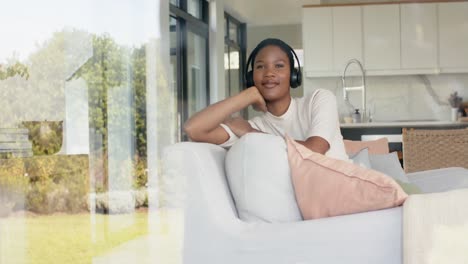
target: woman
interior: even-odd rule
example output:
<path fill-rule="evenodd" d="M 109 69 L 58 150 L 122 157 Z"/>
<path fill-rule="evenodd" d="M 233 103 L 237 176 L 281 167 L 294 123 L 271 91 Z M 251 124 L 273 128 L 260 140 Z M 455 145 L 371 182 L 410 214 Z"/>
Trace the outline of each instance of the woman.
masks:
<path fill-rule="evenodd" d="M 300 98 L 291 98 L 290 93 L 291 86 L 298 87 L 301 82 L 301 74 L 300 69 L 294 69 L 294 52 L 290 46 L 278 39 L 265 39 L 257 45 L 249 57 L 247 67 L 251 66 L 252 70 L 246 73 L 247 82 L 249 87 L 236 95 L 209 106 L 191 117 L 185 124 L 184 128 L 190 139 L 194 141 L 218 144 L 224 147 L 230 146 L 240 137 L 247 133 L 254 132 L 262 132 L 282 136 L 286 134 L 313 151 L 335 158 L 347 160 L 342 137 L 340 132 L 335 95 L 326 90 L 318 89 L 310 95 Z M 264 112 L 262 115 L 247 121 L 239 117 L 233 118 L 229 116 L 251 105 L 255 110 Z"/>

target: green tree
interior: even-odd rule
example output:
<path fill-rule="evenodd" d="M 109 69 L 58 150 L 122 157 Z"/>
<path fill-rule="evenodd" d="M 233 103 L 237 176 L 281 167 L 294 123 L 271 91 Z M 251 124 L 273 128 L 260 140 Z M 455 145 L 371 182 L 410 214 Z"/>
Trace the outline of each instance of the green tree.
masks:
<path fill-rule="evenodd" d="M 134 161 L 137 187 L 141 187 L 146 181 L 146 159 L 147 154 L 146 143 L 146 55 L 144 46 L 137 48 L 130 48 L 119 45 L 108 35 L 93 35 L 93 55 L 80 69 L 76 71 L 72 78 L 81 78 L 85 80 L 88 86 L 89 110 L 89 115 L 90 125 L 94 130 L 97 135 L 103 139 L 101 149 L 105 157 L 107 153 L 108 132 L 109 122 L 120 122 L 119 118 L 113 118 L 113 116 L 118 116 L 123 113 L 131 113 L 134 121 L 133 127 L 128 128 L 128 123 L 114 123 L 113 126 L 121 127 L 127 129 L 131 129 L 136 145 Z M 118 109 L 114 109 L 110 113 L 108 107 L 108 93 L 113 90 L 122 89 L 126 89 L 126 87 L 131 87 L 131 105 L 124 104 Z M 102 185 L 103 190 L 107 188 L 107 182 L 104 178 Z M 104 157 L 104 167 L 107 167 L 106 160 Z"/>
<path fill-rule="evenodd" d="M 85 81 L 88 90 L 89 112 L 89 126 L 102 139 L 102 143 L 93 150 L 102 154 L 101 160 L 103 169 L 107 169 L 108 133 L 109 122 L 119 122 L 119 118 L 112 118 L 122 113 L 131 113 L 133 121 L 130 128 L 135 139 L 136 148 L 134 160 L 135 182 L 136 188 L 146 184 L 147 152 L 147 111 L 146 106 L 147 64 L 146 43 L 136 47 L 129 47 L 119 44 L 108 34 L 95 35 L 81 30 L 72 29 L 55 32 L 50 39 L 38 45 L 38 49 L 22 64 L 13 62 L 8 65 L 17 65 L 10 70 L 4 67 L 0 68 L 0 77 L 5 78 L 0 81 L 1 89 L 0 102 L 3 107 L 3 113 L 0 120 L 32 120 L 31 116 L 43 120 L 53 116 L 58 120 L 64 120 L 65 97 L 64 90 L 66 83 L 72 80 L 81 79 Z M 162 70 L 157 70 L 156 74 L 158 93 L 158 109 L 150 109 L 156 111 L 160 130 L 156 132 L 160 142 L 169 142 L 168 138 L 175 136 L 169 134 L 174 132 L 175 122 L 173 104 L 173 95 L 169 88 L 167 73 Z M 123 88 L 131 88 L 131 103 L 110 111 L 108 107 L 108 94 Z M 99 188 L 107 190 L 107 174 L 104 170 Z M 161 60 L 157 58 L 157 68 L 163 69 Z M 112 126 L 127 126 L 129 122 Z"/>
<path fill-rule="evenodd" d="M 16 75 L 18 75 L 27 79 L 29 78 L 29 74 L 28 67 L 25 65 L 19 62 L 15 62 L 13 65 L 7 66 L 6 67 L 1 64 L 0 65 L 0 80 L 5 80 Z"/>

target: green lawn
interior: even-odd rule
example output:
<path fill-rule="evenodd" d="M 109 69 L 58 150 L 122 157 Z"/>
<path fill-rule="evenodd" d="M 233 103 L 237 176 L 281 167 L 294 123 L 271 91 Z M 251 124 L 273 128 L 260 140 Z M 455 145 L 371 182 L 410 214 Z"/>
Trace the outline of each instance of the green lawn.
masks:
<path fill-rule="evenodd" d="M 121 244 L 134 239 L 148 234 L 148 212 L 138 212 L 130 215 L 103 215 L 99 214 L 93 215 L 88 214 L 15 217 L 0 219 L 0 264 L 7 263 L 29 263 L 38 264 L 65 263 L 69 264 L 92 263 L 93 257 L 104 255 Z M 169 218 L 163 214 L 156 222 L 156 235 L 167 236 L 170 232 L 171 226 Z M 173 255 L 178 253 L 173 250 Z"/>

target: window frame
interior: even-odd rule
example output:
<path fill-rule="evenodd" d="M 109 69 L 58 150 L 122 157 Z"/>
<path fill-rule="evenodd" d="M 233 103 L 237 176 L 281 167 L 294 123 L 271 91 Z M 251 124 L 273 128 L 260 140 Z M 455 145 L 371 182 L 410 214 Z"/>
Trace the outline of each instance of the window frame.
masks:
<path fill-rule="evenodd" d="M 177 20 L 176 28 L 177 44 L 177 48 L 170 50 L 171 55 L 177 55 L 177 61 L 177 107 L 180 117 L 179 124 L 179 134 L 182 137 L 178 140 L 188 140 L 188 138 L 183 130 L 183 124 L 189 117 L 189 102 L 188 73 L 187 56 L 188 32 L 191 32 L 205 39 L 206 47 L 205 52 L 206 70 L 205 79 L 206 77 L 205 99 L 208 105 L 210 102 L 210 83 L 209 74 L 210 70 L 209 55 L 209 30 L 208 23 L 209 19 L 208 12 L 208 2 L 204 0 L 199 0 L 202 7 L 202 19 L 196 17 L 187 12 L 187 0 L 179 0 L 179 7 L 170 3 L 170 16 Z"/>

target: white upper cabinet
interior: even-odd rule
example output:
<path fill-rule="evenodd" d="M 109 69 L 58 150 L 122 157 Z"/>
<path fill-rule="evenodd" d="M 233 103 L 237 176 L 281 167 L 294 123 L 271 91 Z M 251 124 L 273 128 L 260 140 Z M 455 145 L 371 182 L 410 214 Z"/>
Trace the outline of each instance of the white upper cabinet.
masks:
<path fill-rule="evenodd" d="M 341 7 L 332 7 L 333 27 L 333 51 L 334 49 L 333 64 L 335 70 L 340 76 L 346 64 L 349 60 L 355 58 L 362 62 L 362 21 L 361 6 L 343 6 Z"/>
<path fill-rule="evenodd" d="M 325 7 L 323 8 L 307 8 L 303 9 L 303 26 L 304 66 L 306 76 L 340 76 L 346 62 L 352 58 L 356 58 L 362 61 L 362 40 L 361 7 Z"/>
<path fill-rule="evenodd" d="M 307 77 L 341 76 L 346 62 L 353 58 L 360 60 L 363 64 L 367 75 L 391 75 L 452 73 L 468 73 L 468 1 L 461 2 L 376 4 L 352 6 L 342 6 L 303 8 L 303 24 L 304 72 Z M 351 76 L 357 72 L 350 71 Z"/>
<path fill-rule="evenodd" d="M 431 3 L 426 3 L 422 4 L 400 4 L 401 20 L 401 65 L 402 69 L 427 69 L 437 73 L 438 71 L 437 30 L 437 4 Z"/>
<path fill-rule="evenodd" d="M 439 53 L 440 67 L 442 72 L 468 72 L 468 2 L 455 2 L 451 3 L 438 3 L 439 21 Z"/>
<path fill-rule="evenodd" d="M 329 75 L 333 70 L 333 64 L 332 13 L 332 8 L 305 8 L 303 11 L 303 19 L 302 19 L 304 54 L 304 67 L 306 74 L 310 72 L 318 72 L 318 75 Z"/>
<path fill-rule="evenodd" d="M 400 55 L 400 14 L 399 5 L 395 4 L 390 5 L 369 5 L 363 6 L 364 49 L 364 63 L 366 70 L 396 70 L 401 68 Z"/>

